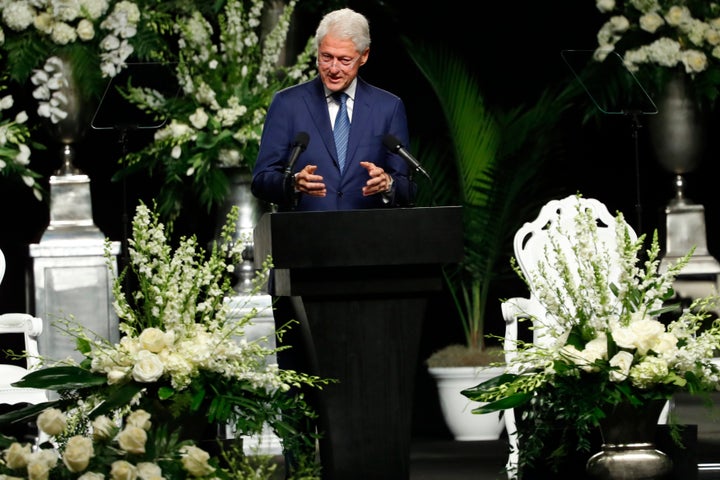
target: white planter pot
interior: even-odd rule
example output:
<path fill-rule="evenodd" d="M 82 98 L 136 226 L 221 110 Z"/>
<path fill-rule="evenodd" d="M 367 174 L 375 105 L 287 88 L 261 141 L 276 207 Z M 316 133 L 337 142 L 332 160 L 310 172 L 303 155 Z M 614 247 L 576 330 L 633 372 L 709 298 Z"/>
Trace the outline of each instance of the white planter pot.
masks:
<path fill-rule="evenodd" d="M 470 400 L 459 392 L 465 389 L 472 387 L 503 372 L 503 367 L 432 367 L 428 369 L 431 376 L 436 380 L 441 408 L 447 425 L 457 441 L 475 441 L 498 440 L 504 428 L 504 422 L 500 412 L 484 414 L 473 414 L 472 410 L 482 404 Z"/>

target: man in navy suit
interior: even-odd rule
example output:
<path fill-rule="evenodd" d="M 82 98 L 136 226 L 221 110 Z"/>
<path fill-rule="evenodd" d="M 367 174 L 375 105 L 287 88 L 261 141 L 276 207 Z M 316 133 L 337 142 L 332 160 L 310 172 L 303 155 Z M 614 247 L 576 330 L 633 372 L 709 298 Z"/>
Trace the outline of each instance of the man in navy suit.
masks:
<path fill-rule="evenodd" d="M 267 113 L 252 182 L 253 195 L 276 206 L 281 211 L 295 210 L 300 211 L 341 210 L 404 206 L 412 205 L 416 184 L 410 179 L 408 166 L 401 157 L 389 151 L 383 144 L 384 137 L 391 133 L 407 146 L 409 137 L 405 106 L 399 97 L 369 84 L 358 77 L 359 68 L 368 61 L 370 43 L 369 24 L 364 16 L 346 8 L 331 12 L 322 19 L 316 31 L 318 77 L 276 93 Z M 333 132 L 334 124 L 339 105 L 334 94 L 346 92 L 350 129 L 345 165 L 341 172 Z M 292 172 L 285 172 L 297 135 L 304 131 L 309 137 L 307 148 L 298 158 Z"/>
<path fill-rule="evenodd" d="M 358 77 L 359 68 L 368 61 L 370 43 L 369 24 L 364 16 L 352 10 L 346 8 L 327 13 L 318 26 L 315 37 L 319 77 L 276 93 L 267 113 L 252 181 L 252 192 L 257 198 L 276 205 L 279 211 L 327 211 L 412 206 L 416 187 L 405 160 L 384 146 L 385 135 L 394 135 L 404 146 L 408 144 L 408 128 L 405 106 L 399 97 L 369 84 Z M 303 336 L 304 310 L 297 297 L 274 297 L 274 314 L 277 329 L 283 327 L 292 319 L 300 321 L 278 339 L 278 347 L 289 346 L 293 348 L 278 350 L 278 362 L 281 368 L 313 373 L 312 341 Z M 342 167 L 335 142 L 334 130 L 340 104 L 336 96 L 342 92 L 347 94 L 345 103 L 350 124 L 345 160 Z M 289 172 L 288 167 L 298 136 L 302 139 L 305 133 L 309 141 Z M 298 459 L 291 456 L 286 460 L 291 470 L 298 467 Z M 315 425 L 296 425 L 302 432 L 312 433 Z M 268 286 L 269 294 L 275 295 L 272 275 Z M 314 390 L 307 393 L 313 405 Z"/>

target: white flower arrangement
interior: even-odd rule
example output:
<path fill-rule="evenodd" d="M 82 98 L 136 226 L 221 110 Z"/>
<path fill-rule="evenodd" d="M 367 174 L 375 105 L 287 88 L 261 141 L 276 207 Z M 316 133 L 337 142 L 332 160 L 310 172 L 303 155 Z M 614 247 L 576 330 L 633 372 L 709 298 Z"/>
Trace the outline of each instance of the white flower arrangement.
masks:
<path fill-rule="evenodd" d="M 80 0 L 73 2 L 63 2 L 47 0 L 8 0 L 0 8 L 2 46 L 8 51 L 9 70 L 12 79 L 21 84 L 32 75 L 36 88 L 32 95 L 39 100 L 38 114 L 56 123 L 66 117 L 62 110 L 63 104 L 57 93 L 51 95 L 51 90 L 58 90 L 58 79 L 56 74 L 69 75 L 57 69 L 58 57 L 65 58 L 72 66 L 74 75 L 78 76 L 84 85 L 81 91 L 89 97 L 97 93 L 103 78 L 113 77 L 124 68 L 126 60 L 135 51 L 129 40 L 137 33 L 137 25 L 140 20 L 140 10 L 134 2 L 127 0 Z M 90 51 L 97 58 L 87 58 Z"/>
<path fill-rule="evenodd" d="M 720 391 L 720 369 L 713 359 L 715 350 L 720 344 L 720 321 L 707 322 L 718 299 L 714 296 L 695 300 L 690 307 L 680 310 L 679 305 L 672 305 L 674 279 L 691 258 L 692 252 L 661 271 L 657 231 L 643 256 L 644 234 L 635 239 L 621 213 L 616 214 L 617 251 L 604 252 L 593 214 L 578 207 L 573 236 L 568 235 L 557 221 L 549 229 L 550 246 L 526 280 L 516 265 L 516 272 L 527 281 L 548 313 L 542 319 L 529 315 L 534 330 L 542 330 L 540 340 L 534 343 L 517 342 L 517 354 L 507 365 L 507 373 L 463 392 L 468 398 L 488 404 L 478 408 L 475 414 L 519 407 L 523 409 L 523 418 L 537 424 L 557 421 L 581 437 L 580 447 L 589 448 L 586 436 L 614 405 L 628 402 L 638 407 L 659 400 L 668 400 L 677 392 L 697 394 Z M 522 438 L 525 461 L 532 463 L 544 440 L 543 433 L 534 432 Z"/>
<path fill-rule="evenodd" d="M 121 340 L 114 345 L 66 319 L 55 323 L 67 333 L 75 337 L 78 351 L 86 357 L 78 364 L 71 359 L 57 362 L 42 358 L 44 368 L 32 372 L 13 385 L 47 389 L 58 392 L 59 399 L 0 416 L 0 423 L 30 418 L 49 407 L 61 409 L 69 415 L 68 435 L 83 435 L 97 428 L 103 414 L 116 421 L 126 418 L 132 410 L 143 410 L 153 417 L 153 427 L 148 434 L 156 443 L 154 450 L 172 437 L 186 438 L 199 427 L 228 424 L 238 436 L 260 434 L 267 425 L 276 432 L 286 450 L 299 455 L 302 446 L 314 445 L 315 439 L 298 433 L 296 427 L 315 415 L 302 396 L 289 392 L 291 387 L 322 386 L 327 380 L 281 368 L 267 360 L 276 352 L 262 339 L 249 341 L 244 333 L 258 312 L 254 309 L 240 318 L 232 318 L 229 298 L 234 295 L 231 272 L 241 262 L 244 240 L 234 240 L 238 207 L 233 208 L 221 233 L 222 243 L 215 245 L 209 253 L 200 248 L 196 237 L 183 237 L 173 250 L 157 213 L 140 203 L 132 223 L 133 231 L 129 243 L 130 264 L 113 283 L 114 307 L 120 321 Z M 255 294 L 260 290 L 271 267 L 268 259 L 255 281 Z M 313 458 L 300 463 L 304 469 L 318 468 Z M 53 435 L 58 429 L 45 429 L 51 422 L 45 422 L 43 430 Z M 108 267 L 112 273 L 110 246 L 108 242 Z M 128 281 L 137 287 L 132 291 L 126 291 Z M 122 449 L 131 450 L 132 438 Z"/>
<path fill-rule="evenodd" d="M 0 477 L 33 480 L 49 479 L 114 480 L 137 478 L 144 480 L 170 478 L 175 479 L 198 478 L 232 478 L 218 466 L 217 459 L 212 459 L 210 454 L 190 441 L 180 441 L 176 438 L 159 438 L 153 428 L 153 417 L 142 409 L 131 410 L 124 418 L 113 418 L 103 415 L 97 417 L 92 421 L 89 432 L 82 434 L 73 433 L 73 427 L 66 414 L 57 408 L 47 408 L 36 419 L 38 429 L 57 441 L 39 446 L 9 440 L 0 457 Z"/>
<path fill-rule="evenodd" d="M 702 105 L 706 103 L 713 105 L 718 95 L 717 88 L 720 82 L 720 3 L 704 0 L 689 0 L 681 2 L 669 0 L 596 0 L 597 10 L 609 17 L 601 27 L 597 35 L 598 44 L 593 58 L 601 63 L 613 52 L 620 54 L 626 67 L 638 77 L 643 85 L 652 91 L 660 91 L 670 74 L 683 71 L 696 85 L 697 102 Z"/>
<path fill-rule="evenodd" d="M 154 89 L 130 86 L 125 96 L 142 110 L 159 119 L 170 119 L 166 125 L 155 132 L 153 141 L 147 146 L 126 156 L 120 176 L 140 171 L 161 177 L 164 185 L 157 198 L 161 213 L 171 218 L 178 212 L 188 190 L 204 206 L 211 207 L 225 199 L 228 189 L 228 168 L 240 167 L 250 172 L 256 157 L 266 111 L 275 92 L 308 78 L 311 73 L 312 43 L 309 39 L 294 65 L 282 66 L 280 61 L 296 0 L 290 1 L 279 14 L 276 21 L 267 31 L 263 31 L 261 20 L 265 4 L 263 0 L 242 1 L 229 0 L 215 19 L 197 12 L 175 18 L 173 25 L 167 27 L 176 35 L 179 58 L 174 74 L 182 92 L 177 96 L 166 95 Z"/>

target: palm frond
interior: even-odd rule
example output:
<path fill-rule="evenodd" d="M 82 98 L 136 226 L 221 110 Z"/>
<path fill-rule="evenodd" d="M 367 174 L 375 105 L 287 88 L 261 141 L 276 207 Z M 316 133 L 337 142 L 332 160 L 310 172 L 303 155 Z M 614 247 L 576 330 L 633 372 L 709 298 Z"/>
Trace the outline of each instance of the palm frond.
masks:
<path fill-rule="evenodd" d="M 456 199 L 464 206 L 464 260 L 446 276 L 466 334 L 468 346 L 478 348 L 483 346 L 485 311 L 491 283 L 501 272 L 510 271 L 509 261 L 504 269 L 498 260 L 511 256 L 512 251 L 512 236 L 526 216 L 519 213 L 534 205 L 533 198 L 540 202 L 540 197 L 533 194 L 539 186 L 537 180 L 538 172 L 550 157 L 562 154 L 556 126 L 578 92 L 578 87 L 567 87 L 555 95 L 548 89 L 534 105 L 517 107 L 504 112 L 489 111 L 478 82 L 459 57 L 450 50 L 436 47 L 428 48 L 405 39 L 410 56 L 428 81 L 441 105 L 453 151 L 453 163 L 432 154 L 424 157 L 426 168 L 446 172 L 451 164 L 458 181 L 438 184 L 437 189 L 458 190 L 437 195 L 444 199 Z"/>

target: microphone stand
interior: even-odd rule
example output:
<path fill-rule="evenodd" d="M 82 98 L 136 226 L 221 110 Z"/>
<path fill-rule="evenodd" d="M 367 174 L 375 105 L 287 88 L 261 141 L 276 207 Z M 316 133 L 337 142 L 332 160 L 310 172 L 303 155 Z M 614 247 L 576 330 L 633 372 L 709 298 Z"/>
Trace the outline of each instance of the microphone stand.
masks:
<path fill-rule="evenodd" d="M 624 113 L 631 118 L 631 126 L 634 151 L 635 177 L 636 182 L 635 186 L 636 192 L 636 203 L 635 208 L 636 214 L 637 232 L 642 233 L 642 216 L 641 195 L 640 166 L 639 143 L 639 131 L 642 126 L 639 119 L 640 112 L 636 110 Z"/>

